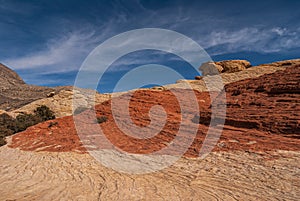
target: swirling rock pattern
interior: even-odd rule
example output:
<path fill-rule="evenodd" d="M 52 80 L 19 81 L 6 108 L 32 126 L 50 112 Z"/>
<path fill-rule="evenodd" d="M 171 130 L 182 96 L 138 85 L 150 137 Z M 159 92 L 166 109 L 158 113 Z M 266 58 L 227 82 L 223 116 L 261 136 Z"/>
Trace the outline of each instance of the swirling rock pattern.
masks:
<path fill-rule="evenodd" d="M 198 159 L 182 158 L 172 166 L 159 172 L 143 175 L 132 175 L 119 173 L 104 167 L 87 154 L 78 154 L 70 152 L 26 152 L 5 146 L 0 148 L 1 161 L 0 168 L 0 200 L 123 200 L 249 200 L 298 200 L 300 193 L 300 181 L 299 152 L 278 151 L 272 155 L 277 155 L 277 159 L 269 160 L 258 154 L 242 152 L 213 152 L 204 160 Z"/>
<path fill-rule="evenodd" d="M 120 114 L 121 121 L 127 122 L 131 121 L 140 127 L 151 125 L 149 111 L 152 106 L 160 104 L 167 113 L 166 124 L 156 137 L 144 139 L 135 139 L 124 134 L 120 128 L 115 124 L 111 109 L 111 99 L 96 106 L 95 111 L 91 110 L 86 111 L 74 117 L 70 116 L 57 119 L 42 123 L 29 128 L 25 131 L 9 138 L 9 144 L 0 148 L 0 200 L 298 200 L 300 196 L 300 142 L 298 130 L 299 120 L 299 66 L 295 65 L 284 70 L 257 78 L 237 82 L 226 86 L 227 121 L 221 135 L 213 151 L 204 159 L 197 157 L 208 128 L 206 120 L 210 118 L 209 109 L 211 100 L 215 100 L 218 94 L 214 94 L 211 98 L 207 92 L 195 91 L 200 109 L 204 115 L 200 123 L 192 120 L 195 115 L 199 115 L 198 111 L 190 110 L 187 118 L 182 120 L 177 99 L 167 87 L 163 90 L 140 90 L 133 92 L 129 107 L 130 118 L 123 119 Z M 198 125 L 198 131 L 191 145 L 181 159 L 171 166 L 161 171 L 143 175 L 126 174 L 117 172 L 103 166 L 88 154 L 82 142 L 83 138 L 79 139 L 74 126 L 74 119 L 79 117 L 82 122 L 80 129 L 89 131 L 87 137 L 91 136 L 101 127 L 107 137 L 113 144 L 130 153 L 143 154 L 149 153 L 170 145 L 178 130 L 178 126 L 183 120 L 187 125 Z M 111 146 L 105 143 L 104 139 L 98 138 L 97 148 L 107 153 L 109 161 L 114 162 L 115 158 Z M 97 116 L 107 116 L 107 121 L 100 124 L 91 121 L 91 114 L 96 112 Z M 121 102 L 125 101 L 128 94 L 124 94 L 116 98 Z M 154 155 L 154 160 L 162 161 L 161 155 Z M 177 89 L 184 96 L 187 91 L 183 89 Z M 185 146 L 184 139 L 176 146 Z M 213 129 L 221 129 L 217 124 Z M 160 114 L 154 112 L 154 118 Z M 172 152 L 167 153 L 172 157 Z M 187 137 L 189 133 L 186 128 Z"/>

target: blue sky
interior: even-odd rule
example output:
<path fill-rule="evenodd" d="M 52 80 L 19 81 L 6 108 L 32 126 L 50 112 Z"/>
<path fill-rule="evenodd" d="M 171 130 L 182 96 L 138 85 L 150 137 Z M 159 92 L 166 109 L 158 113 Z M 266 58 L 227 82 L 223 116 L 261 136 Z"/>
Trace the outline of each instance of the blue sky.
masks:
<path fill-rule="evenodd" d="M 103 1 L 89 0 L 85 1 L 67 0 L 0 0 L 0 61 L 18 72 L 27 83 L 47 86 L 72 85 L 78 70 L 86 57 L 92 50 L 107 39 L 120 33 L 134 29 L 143 28 L 161 28 L 173 30 L 183 34 L 198 42 L 209 54 L 213 60 L 238 59 L 247 59 L 253 64 L 267 63 L 279 60 L 299 58 L 300 48 L 300 1 L 278 1 L 274 0 L 256 1 L 236 1 L 232 0 L 226 1 L 177 1 L 131 0 L 123 1 Z M 110 92 L 116 80 L 129 69 L 133 68 L 142 61 L 146 64 L 151 62 L 165 64 L 177 69 L 189 69 L 184 61 L 169 62 L 172 55 L 153 57 L 157 52 L 145 51 L 134 53 L 122 58 L 113 66 L 113 71 L 106 76 L 98 90 L 102 92 Z M 191 78 L 195 76 L 191 71 L 183 70 L 186 78 Z"/>

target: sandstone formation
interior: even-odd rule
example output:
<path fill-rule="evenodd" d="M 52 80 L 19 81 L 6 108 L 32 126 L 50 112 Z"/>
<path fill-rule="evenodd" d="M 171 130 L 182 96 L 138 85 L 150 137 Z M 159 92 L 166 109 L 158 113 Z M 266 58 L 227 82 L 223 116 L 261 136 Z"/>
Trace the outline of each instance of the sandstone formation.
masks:
<path fill-rule="evenodd" d="M 211 62 L 207 62 L 202 64 L 199 68 L 200 71 L 202 71 L 202 75 L 204 76 L 211 75 L 216 75 L 220 73 L 232 73 L 242 71 L 250 67 L 251 67 L 251 65 L 249 61 L 245 60 L 225 60 L 227 61 Z"/>
<path fill-rule="evenodd" d="M 162 86 L 156 86 L 151 88 L 154 90 L 164 90 L 166 89 Z"/>
<path fill-rule="evenodd" d="M 214 62 L 205 62 L 207 63 L 203 63 L 199 68 L 199 69 L 202 73 L 203 76 L 212 75 L 216 75 L 222 72 L 223 71 L 223 67 L 222 66 L 217 64 Z"/>
<path fill-rule="evenodd" d="M 250 79 L 226 85 L 227 107 L 227 113 L 225 125 L 221 138 L 218 143 L 227 145 L 214 148 L 217 150 L 257 150 L 271 151 L 275 149 L 288 150 L 298 150 L 299 139 L 299 119 L 298 114 L 300 110 L 299 95 L 299 84 L 297 80 L 299 76 L 300 70 L 299 66 L 294 66 L 272 74 L 265 75 L 255 79 Z M 112 116 L 111 105 L 111 101 L 108 101 L 95 107 L 97 116 L 104 116 L 108 117 L 108 121 L 100 125 L 107 139 L 114 144 L 121 148 L 126 152 L 143 154 L 159 150 L 169 144 L 173 139 L 182 123 L 184 127 L 190 128 L 194 125 L 193 118 L 196 112 L 190 103 L 189 90 L 177 89 L 177 91 L 163 91 L 139 90 L 132 93 L 134 94 L 125 94 L 116 98 L 119 106 L 125 106 L 119 108 L 117 117 Z M 84 150 L 77 135 L 77 132 L 74 126 L 74 120 L 71 116 L 56 120 L 58 126 L 50 127 L 48 122 L 34 126 L 25 131 L 14 136 L 12 142 L 12 147 L 18 147 L 24 150 L 72 151 L 73 150 L 80 151 Z M 144 127 L 155 121 L 155 119 L 150 120 L 149 111 L 151 107 L 157 104 L 163 106 L 168 115 L 167 120 L 162 130 L 155 137 L 144 140 L 139 140 L 125 134 L 116 123 L 115 120 L 119 120 L 124 123 L 124 128 L 130 129 L 130 122 L 133 121 L 138 127 Z M 201 117 L 198 131 L 194 141 L 190 148 L 186 151 L 186 156 L 197 156 L 207 132 L 207 126 L 210 121 L 209 111 L 210 107 L 210 94 L 206 92 L 202 92 L 194 91 L 199 103 Z M 81 122 L 87 122 L 81 124 L 80 128 L 86 131 L 86 136 L 96 133 L 99 125 L 90 120 L 91 116 L 94 111 L 87 111 L 79 115 Z M 188 115 L 183 120 L 181 117 L 181 108 L 184 106 L 179 104 L 174 92 L 181 95 L 186 111 Z M 103 143 L 97 144 L 98 148 L 105 149 L 112 149 L 101 136 L 98 140 Z M 126 99 L 131 99 L 129 110 L 131 117 L 127 117 Z M 174 149 L 167 153 L 173 153 L 178 147 L 183 146 L 179 140 L 178 144 L 173 144 Z M 158 119 L 163 119 L 158 109 L 153 115 Z M 189 139 L 187 136 L 195 137 L 187 132 L 184 138 Z M 259 91 L 261 86 L 270 91 Z M 232 138 L 239 143 L 228 141 Z M 281 86 L 287 86 L 285 92 Z M 70 141 L 65 140 L 67 135 Z M 217 116 L 213 118 L 225 118 Z M 152 125 L 155 131 L 156 125 Z M 217 124 L 215 130 L 219 129 Z M 63 127 L 67 129 L 59 129 Z"/>
<path fill-rule="evenodd" d="M 300 60 L 292 60 L 249 68 L 235 73 L 222 73 L 221 78 L 225 85 L 224 91 L 207 92 L 205 82 L 216 80 L 216 76 L 204 76 L 202 80 L 184 81 L 157 89 L 136 90 L 107 97 L 95 107 L 72 116 L 63 117 L 35 125 L 22 132 L 8 138 L 8 145 L 0 147 L 0 200 L 191 200 L 298 200 L 300 195 L 300 146 L 299 117 L 300 109 L 299 94 Z M 140 164 L 151 170 L 151 164 L 141 164 L 141 159 L 147 158 L 161 164 L 165 162 L 165 157 L 173 158 L 185 147 L 187 148 L 182 157 L 171 166 L 163 170 L 141 175 L 121 173 L 104 166 L 87 153 L 97 151 L 104 153 L 107 164 L 114 164 L 125 155 L 131 157 L 131 161 L 122 165 L 124 169 Z M 73 92 L 66 90 L 46 99 L 68 102 Z M 154 137 L 146 129 L 136 133 L 144 138 L 136 138 L 130 133 L 132 121 L 138 130 L 150 127 L 150 131 L 158 131 Z M 222 113 L 211 114 L 211 105 L 218 102 L 217 107 L 227 104 L 226 116 Z M 213 149 L 204 159 L 198 157 L 200 153 L 211 145 Z M 100 123 L 94 118 L 94 114 L 98 117 L 106 117 L 107 121 Z M 121 155 L 115 152 L 115 146 L 128 154 Z M 195 95 L 198 111 L 194 107 L 191 93 Z M 86 98 L 81 97 L 79 102 L 89 103 Z M 186 84 L 190 84 L 193 89 L 185 89 Z M 215 124 L 208 126 L 211 119 L 215 120 Z M 100 127 L 105 135 L 98 135 Z M 221 131 L 220 139 L 214 134 Z M 114 104 L 118 106 L 116 111 L 112 111 Z M 226 100 L 219 98 L 226 93 Z M 195 136 L 190 128 L 196 128 Z M 219 123 L 225 121 L 224 129 Z M 196 118 L 200 111 L 200 121 Z M 78 135 L 79 131 L 83 131 L 83 135 Z M 150 158 L 146 154 L 154 153 Z M 213 132 L 208 135 L 209 128 Z M 170 149 L 158 153 L 166 148 Z"/>
<path fill-rule="evenodd" d="M 195 76 L 195 80 L 202 80 L 203 78 L 203 76 Z"/>
<path fill-rule="evenodd" d="M 252 79 L 248 79 L 226 85 L 225 89 L 226 93 L 226 102 L 222 103 L 227 105 L 226 122 L 227 125 L 243 128 L 254 128 L 272 133 L 284 135 L 289 137 L 300 138 L 300 84 L 299 80 L 300 76 L 300 64 L 290 67 L 288 67 L 284 70 L 275 72 L 271 75 L 264 75 L 258 78 Z M 211 118 L 210 113 L 202 112 L 201 122 L 209 124 Z M 225 118 L 225 116 L 216 114 L 213 118 Z"/>
<path fill-rule="evenodd" d="M 269 64 L 263 64 L 258 66 L 254 66 L 245 70 L 233 73 L 222 73 L 218 75 L 209 76 L 205 76 L 200 80 L 185 80 L 185 82 L 180 82 L 175 84 L 171 84 L 164 86 L 166 89 L 177 88 L 192 88 L 199 91 L 208 91 L 207 84 L 207 83 L 211 83 L 211 85 L 214 85 L 215 90 L 219 90 L 226 84 L 227 84 L 250 78 L 256 78 L 263 75 L 273 73 L 279 70 L 282 70 L 289 66 L 300 64 L 300 59 L 295 59 L 293 60 L 289 60 L 271 63 Z"/>
<path fill-rule="evenodd" d="M 0 63 L 0 80 L 1 84 L 0 89 L 1 92 L 0 97 L 0 114 L 5 112 L 10 115 L 14 117 L 21 113 L 32 113 L 38 106 L 45 105 L 55 112 L 56 117 L 60 117 L 72 115 L 73 107 L 73 96 L 79 102 L 87 108 L 92 107 L 94 100 L 96 105 L 111 98 L 111 94 L 101 94 L 94 92 L 88 92 L 89 96 L 82 95 L 88 90 L 80 89 L 76 89 L 75 88 L 73 92 L 73 87 L 68 86 L 64 87 L 54 87 L 54 88 L 29 85 L 22 80 L 17 73 Z"/>
<path fill-rule="evenodd" d="M 89 108 L 93 107 L 93 105 L 102 103 L 103 102 L 110 99 L 112 95 L 108 94 L 100 94 L 96 92 L 83 93 L 82 90 L 84 89 L 78 89 L 68 88 L 70 89 L 65 89 L 60 91 L 60 92 L 55 95 L 45 98 L 34 101 L 20 108 L 13 111 L 12 110 L 12 114 L 15 116 L 20 113 L 32 113 L 35 109 L 35 108 L 39 106 L 44 105 L 48 106 L 55 114 L 56 117 L 60 117 L 72 115 L 73 113 L 73 101 L 76 101 L 82 107 Z M 76 107 L 78 106 L 74 105 L 74 109 L 78 108 Z M 89 94 L 87 95 L 84 94 Z"/>
<path fill-rule="evenodd" d="M 131 200 L 156 200 L 160 201 L 167 200 L 197 200 L 201 201 L 214 200 L 292 200 L 297 201 L 300 195 L 299 184 L 299 160 L 300 156 L 299 152 L 278 151 L 272 155 L 276 158 L 270 158 L 250 152 L 213 152 L 204 159 L 198 159 L 182 158 L 172 166 L 159 172 L 148 174 L 139 175 L 123 174 L 105 167 L 89 155 L 70 152 L 27 152 L 5 146 L 0 148 L 1 163 L 0 168 L 0 200 L 21 200 L 25 201 L 40 200 Z"/>
<path fill-rule="evenodd" d="M 31 103 L 26 104 L 24 103 L 25 99 L 22 100 L 25 105 L 15 110 L 12 110 L 9 114 L 13 116 L 23 112 L 28 113 L 32 113 L 35 108 L 41 105 L 45 105 L 55 112 L 56 117 L 60 117 L 72 115 L 72 100 L 73 96 L 72 87 L 63 87 L 59 88 L 55 88 L 59 90 L 58 92 L 52 91 L 46 94 L 38 100 L 34 101 L 26 100 Z M 291 60 L 289 61 L 277 62 L 270 64 L 266 64 L 254 67 L 249 68 L 245 70 L 233 73 L 221 73 L 220 75 L 224 84 L 230 83 L 249 78 L 254 78 L 265 74 L 274 72 L 285 68 L 285 66 L 300 63 L 300 60 Z M 206 77 L 199 76 L 198 80 L 179 80 L 174 84 L 159 87 L 155 87 L 152 89 L 159 90 L 164 90 L 174 88 L 186 88 L 188 83 L 188 87 L 200 91 L 208 91 L 206 84 L 208 82 L 214 82 L 214 76 Z M 75 90 L 75 95 L 78 94 L 76 101 L 80 102 L 88 108 L 90 108 L 93 104 L 94 98 L 91 94 L 95 93 L 88 93 L 88 96 L 80 95 L 82 89 L 78 90 Z M 96 93 L 95 96 L 96 96 L 95 103 L 98 104 L 109 99 L 111 95 L 107 94 L 102 94 Z M 112 96 L 118 96 L 124 93 L 116 93 Z M 228 61 L 224 61 L 224 63 L 228 63 Z M 239 61 L 243 61 L 245 60 L 236 60 Z M 245 65 L 248 63 L 245 61 Z"/>
<path fill-rule="evenodd" d="M 224 61 L 215 62 L 217 66 L 218 65 L 219 65 L 223 68 L 221 72 L 222 73 L 232 73 L 241 71 L 246 69 L 250 67 L 251 67 L 251 63 L 249 61 L 245 60 L 228 60 Z"/>
<path fill-rule="evenodd" d="M 4 65 L 0 63 L 0 80 L 2 87 L 7 86 L 12 86 L 25 84 L 25 83 L 16 72 L 15 72 Z"/>

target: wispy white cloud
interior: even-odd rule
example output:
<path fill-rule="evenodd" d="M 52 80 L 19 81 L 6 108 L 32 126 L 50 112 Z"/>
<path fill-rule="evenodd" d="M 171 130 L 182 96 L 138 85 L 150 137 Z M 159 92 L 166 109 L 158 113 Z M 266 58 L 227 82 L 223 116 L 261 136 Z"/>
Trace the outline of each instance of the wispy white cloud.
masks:
<path fill-rule="evenodd" d="M 18 70 L 19 69 L 48 68 L 44 73 L 59 72 L 65 72 L 74 70 L 78 70 L 81 64 L 90 51 L 102 42 L 108 35 L 112 35 L 112 27 L 115 22 L 112 20 L 107 26 L 102 28 L 101 34 L 97 34 L 95 30 L 89 31 L 78 31 L 66 34 L 58 38 L 53 38 L 48 41 L 45 48 L 39 51 L 32 52 L 22 57 L 14 58 L 10 58 L 4 61 L 4 63 L 13 68 Z M 214 55 L 242 51 L 252 51 L 264 53 L 272 52 L 276 52 L 300 46 L 300 29 L 291 31 L 286 28 L 276 27 L 270 29 L 246 28 L 234 31 L 212 31 L 210 35 L 205 35 L 199 38 L 197 42 L 206 49 L 213 49 L 210 54 Z M 140 55 L 133 57 L 126 57 L 117 63 L 118 68 L 113 69 L 113 71 L 124 70 L 128 69 L 128 66 L 135 64 L 142 64 L 159 62 L 160 56 L 166 53 L 162 52 L 156 52 L 150 56 Z M 140 43 L 141 45 L 149 43 L 144 36 L 137 36 L 134 38 L 128 38 L 115 46 L 120 50 L 130 47 L 130 43 Z M 189 52 L 189 44 L 182 44 L 178 43 L 180 51 L 185 52 Z M 194 55 L 194 60 L 197 60 L 197 55 Z M 173 59 L 176 57 L 167 57 Z"/>
<path fill-rule="evenodd" d="M 107 39 L 122 32 L 140 28 L 163 28 L 177 31 L 193 39 L 209 52 L 211 56 L 248 51 L 263 53 L 277 53 L 291 50 L 300 47 L 300 28 L 296 13 L 289 15 L 288 11 L 283 9 L 282 6 L 268 7 L 269 10 L 259 9 L 261 4 L 257 4 L 252 8 L 242 1 L 234 5 L 237 10 L 242 9 L 246 12 L 240 14 L 232 13 L 232 5 L 221 3 L 204 4 L 203 2 L 195 3 L 184 3 L 173 1 L 152 7 L 151 3 L 135 0 L 128 3 L 121 1 L 115 1 L 111 3 L 101 3 L 89 6 L 79 3 L 74 3 L 74 7 L 79 9 L 71 9 L 58 6 L 54 4 L 32 3 L 17 1 L 0 0 L 0 12 L 1 18 L 0 22 L 1 48 L 1 62 L 20 72 L 22 77 L 32 83 L 37 84 L 55 84 L 58 80 L 48 75 L 57 74 L 69 80 L 74 78 L 67 73 L 77 71 L 88 54 L 96 47 Z M 127 70 L 133 65 L 142 65 L 146 63 L 160 63 L 160 58 L 165 58 L 162 52 L 152 52 L 151 55 L 139 54 L 133 57 L 126 57 L 118 62 L 114 71 Z M 173 45 L 190 56 L 193 60 L 201 62 L 199 55 L 192 52 L 189 44 L 180 43 L 174 39 Z M 136 36 L 135 40 L 127 39 L 115 45 L 120 51 L 130 47 L 130 43 L 148 43 L 147 37 Z M 104 65 L 109 59 L 109 55 L 103 59 Z M 162 45 L 164 39 L 156 42 Z M 167 57 L 168 61 L 177 57 Z M 39 42 L 49 39 L 45 44 Z M 40 20 L 36 19 L 44 13 Z M 42 37 L 35 38 L 36 34 Z M 35 74 L 31 78 L 30 74 Z"/>
<path fill-rule="evenodd" d="M 175 60 L 180 57 L 193 65 L 197 67 L 202 63 L 211 60 L 205 52 L 196 42 L 178 33 L 166 30 L 154 29 L 141 29 L 132 31 L 121 34 L 109 40 L 97 48 L 97 50 L 92 53 L 89 58 L 84 64 L 83 71 L 104 72 L 108 66 L 116 62 L 118 68 L 113 70 L 114 71 L 124 70 L 130 68 L 130 65 L 140 65 L 152 63 L 165 62 L 162 58 L 168 58 L 168 61 Z M 150 52 L 150 55 L 143 53 L 128 58 L 124 57 L 120 60 L 117 60 L 122 56 L 139 50 L 159 50 L 156 52 Z M 164 57 L 166 53 L 171 53 L 177 55 L 178 57 Z"/>
<path fill-rule="evenodd" d="M 51 66 L 55 68 L 60 66 L 60 68 L 64 68 L 66 70 L 70 70 L 78 67 L 78 58 L 81 58 L 86 55 L 88 51 L 90 51 L 93 46 L 97 41 L 93 34 L 95 33 L 83 33 L 78 32 L 74 33 L 71 33 L 61 37 L 49 40 L 45 48 L 39 51 L 29 53 L 29 54 L 22 57 L 16 58 L 9 58 L 3 62 L 15 69 L 38 68 L 48 67 Z M 54 70 L 59 70 L 58 68 Z"/>
<path fill-rule="evenodd" d="M 270 29 L 256 28 L 244 28 L 239 30 L 233 31 L 213 31 L 210 35 L 199 38 L 199 42 L 203 47 L 207 49 L 216 47 L 212 54 L 219 54 L 235 52 L 244 51 L 250 51 L 264 53 L 269 53 L 276 52 L 285 51 L 289 49 L 300 47 L 300 33 L 299 29 L 294 30 L 290 30 L 286 28 L 276 27 Z"/>
<path fill-rule="evenodd" d="M 275 26 L 270 28 L 261 27 L 261 26 L 244 28 L 236 27 L 233 31 L 227 26 L 225 20 L 221 18 L 213 16 L 209 18 L 206 15 L 207 12 L 199 12 L 192 7 L 176 6 L 170 8 L 166 7 L 162 9 L 156 10 L 145 8 L 141 1 L 135 0 L 136 7 L 144 12 L 135 15 L 129 12 L 122 3 L 117 2 L 113 5 L 117 8 L 112 9 L 112 17 L 107 21 L 99 23 L 101 27 L 97 27 L 96 21 L 89 30 L 79 30 L 68 33 L 63 33 L 58 37 L 53 38 L 49 40 L 43 49 L 36 51 L 31 51 L 20 57 L 11 57 L 1 61 L 14 69 L 40 69 L 47 68 L 46 73 L 66 71 L 78 70 L 88 53 L 106 39 L 124 31 L 136 28 L 149 27 L 159 27 L 178 31 L 192 38 L 213 55 L 245 51 L 251 51 L 263 53 L 278 52 L 300 46 L 300 27 L 291 30 L 288 28 Z M 121 70 L 132 64 L 142 64 L 153 61 L 157 61 L 157 57 L 144 57 L 139 57 L 124 59 L 119 64 Z M 142 44 L 138 37 L 145 41 L 145 37 L 140 36 L 136 36 L 135 40 L 127 39 L 116 45 L 119 49 L 126 49 L 130 43 L 138 41 Z M 189 48 L 189 44 L 182 44 L 178 43 L 182 52 L 192 53 Z M 194 60 L 198 59 L 198 55 L 194 55 Z M 161 43 L 164 41 L 159 41 L 156 43 Z M 11 7 L 6 5 L 7 9 Z M 75 27 L 79 28 L 77 23 Z"/>
<path fill-rule="evenodd" d="M 46 73 L 76 70 L 78 69 L 83 61 L 90 51 L 102 42 L 108 35 L 112 35 L 112 27 L 114 23 L 113 20 L 105 27 L 103 27 L 101 34 L 95 32 L 95 30 L 89 31 L 78 31 L 66 34 L 58 38 L 53 38 L 48 41 L 45 48 L 39 51 L 31 52 L 24 56 L 16 58 L 9 58 L 3 62 L 14 69 L 48 68 Z M 300 28 L 290 32 L 287 28 L 275 27 L 270 29 L 246 28 L 234 31 L 212 31 L 211 34 L 199 37 L 197 42 L 206 49 L 213 49 L 212 54 L 214 55 L 233 52 L 244 51 L 251 51 L 264 53 L 273 52 L 277 52 L 293 48 L 300 46 Z M 122 59 L 122 62 L 117 64 L 120 66 L 119 70 L 123 70 L 127 68 L 127 66 L 134 64 L 144 64 L 146 63 L 157 62 L 161 53 L 156 53 L 158 57 L 149 57 L 145 56 L 137 57 L 130 57 L 126 59 Z M 129 38 L 116 45 L 117 49 L 126 49 L 132 42 L 141 44 L 141 45 L 149 43 L 144 36 L 137 36 L 133 39 Z M 189 52 L 189 44 L 177 44 L 182 46 L 178 48 L 183 52 Z M 196 60 L 197 55 L 195 55 Z"/>

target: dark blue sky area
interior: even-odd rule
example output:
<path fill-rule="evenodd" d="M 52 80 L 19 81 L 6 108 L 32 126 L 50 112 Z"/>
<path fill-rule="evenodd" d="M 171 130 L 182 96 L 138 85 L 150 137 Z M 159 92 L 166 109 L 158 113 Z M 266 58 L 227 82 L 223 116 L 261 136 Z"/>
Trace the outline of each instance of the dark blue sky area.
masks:
<path fill-rule="evenodd" d="M 72 85 L 79 69 L 86 56 L 96 47 L 107 39 L 126 31 L 142 28 L 162 28 L 176 31 L 189 37 L 198 43 L 206 50 L 213 60 L 240 59 L 248 59 L 253 65 L 287 59 L 299 58 L 300 48 L 300 1 L 293 0 L 237 1 L 232 0 L 226 1 L 188 1 L 161 1 L 148 0 L 100 1 L 92 0 L 86 1 L 64 0 L 0 0 L 0 62 L 5 64 L 19 73 L 27 83 L 47 86 Z M 143 60 L 145 64 L 154 62 L 167 65 L 183 73 L 185 78 L 193 78 L 194 74 L 189 70 L 189 65 L 184 61 L 171 59 L 174 55 L 166 55 L 153 59 L 153 55 L 157 55 L 155 51 L 146 51 L 138 53 L 138 58 Z M 99 91 L 110 92 L 117 81 L 123 73 L 137 66 L 133 63 L 127 63 L 137 56 L 133 54 L 119 60 L 113 67 L 113 71 L 109 72 Z"/>

